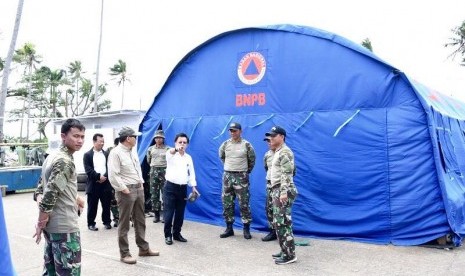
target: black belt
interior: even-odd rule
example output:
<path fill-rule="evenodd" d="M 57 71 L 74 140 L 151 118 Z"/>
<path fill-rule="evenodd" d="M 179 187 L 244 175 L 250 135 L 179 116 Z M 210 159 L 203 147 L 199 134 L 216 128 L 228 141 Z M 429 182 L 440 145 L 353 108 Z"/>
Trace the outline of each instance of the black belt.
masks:
<path fill-rule="evenodd" d="M 170 184 L 180 186 L 184 186 L 188 184 L 179 184 L 168 181 L 165 182 L 168 184 Z"/>

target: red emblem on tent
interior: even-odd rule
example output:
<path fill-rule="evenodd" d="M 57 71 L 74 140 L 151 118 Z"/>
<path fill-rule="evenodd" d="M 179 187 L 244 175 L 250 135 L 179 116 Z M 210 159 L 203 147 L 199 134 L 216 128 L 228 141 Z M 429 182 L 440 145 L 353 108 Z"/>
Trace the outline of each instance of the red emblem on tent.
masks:
<path fill-rule="evenodd" d="M 238 76 L 242 83 L 248 85 L 252 85 L 257 83 L 262 80 L 265 74 L 266 68 L 266 61 L 264 57 L 261 53 L 257 52 L 249 52 L 242 57 L 238 65 L 237 72 Z"/>

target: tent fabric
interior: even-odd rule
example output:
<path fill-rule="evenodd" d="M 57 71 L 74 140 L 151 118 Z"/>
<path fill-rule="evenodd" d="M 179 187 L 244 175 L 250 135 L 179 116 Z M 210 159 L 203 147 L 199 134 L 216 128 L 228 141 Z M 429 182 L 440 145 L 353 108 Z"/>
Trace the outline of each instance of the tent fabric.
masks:
<path fill-rule="evenodd" d="M 301 236 L 354 240 L 381 244 L 418 245 L 451 233 L 457 246 L 465 233 L 463 221 L 464 213 L 463 179 L 464 167 L 463 105 L 411 80 L 399 70 L 383 61 L 364 48 L 340 36 L 314 28 L 290 25 L 271 26 L 234 30 L 216 36 L 192 50 L 175 67 L 140 124 L 139 130 L 145 133 L 139 138 L 138 153 L 142 161 L 156 129 L 163 128 L 168 144 L 173 144 L 174 136 L 183 131 L 192 139 L 188 151 L 193 157 L 201 198 L 193 204 L 187 204 L 186 219 L 217 225 L 223 225 L 221 198 L 222 165 L 218 156 L 218 147 L 229 137 L 227 125 L 234 121 L 242 124 L 244 138 L 251 142 L 257 152 L 257 163 L 250 177 L 252 226 L 255 230 L 267 231 L 267 224 L 265 214 L 265 172 L 262 158 L 267 149 L 262 136 L 274 125 L 280 125 L 287 130 L 286 142 L 295 154 L 297 173 L 294 179 L 299 193 L 293 209 L 294 233 Z M 239 211 L 236 206 L 236 227 L 241 227 Z"/>
<path fill-rule="evenodd" d="M 0 192 L 0 269 L 0 275 L 17 275 L 14 268 L 11 257 L 10 250 L 9 242 L 4 214 L 2 194 Z"/>

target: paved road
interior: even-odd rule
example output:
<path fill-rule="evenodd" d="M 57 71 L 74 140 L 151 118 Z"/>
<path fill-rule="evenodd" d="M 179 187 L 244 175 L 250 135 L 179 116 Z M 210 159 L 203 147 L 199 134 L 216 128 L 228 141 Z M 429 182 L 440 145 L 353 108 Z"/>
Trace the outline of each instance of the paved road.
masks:
<path fill-rule="evenodd" d="M 182 235 L 190 241 L 184 244 L 177 242 L 170 246 L 165 245 L 163 235 L 163 224 L 154 224 L 149 217 L 147 221 L 147 238 L 152 248 L 161 252 L 160 257 L 139 257 L 137 265 L 126 265 L 119 261 L 116 229 L 106 230 L 102 228 L 102 223 L 98 221 L 99 232 L 87 231 L 85 216 L 80 218 L 81 234 L 83 251 L 82 258 L 82 275 L 89 275 L 282 275 L 449 275 L 465 275 L 465 249 L 462 247 L 451 250 L 430 249 L 421 247 L 403 247 L 388 245 L 376 245 L 354 242 L 311 239 L 310 246 L 297 246 L 298 263 L 280 266 L 274 264 L 270 254 L 280 251 L 277 242 L 261 242 L 262 233 L 252 233 L 253 237 L 250 241 L 243 238 L 240 230 L 236 232 L 236 236 L 221 240 L 218 235 L 223 231 L 222 227 L 186 221 Z M 31 193 L 7 195 L 3 200 L 11 250 L 15 267 L 20 276 L 40 275 L 42 268 L 43 242 L 37 246 L 32 238 L 34 222 L 37 218 L 37 209 Z M 131 250 L 135 256 L 138 252 L 134 240 L 133 229 L 130 233 Z"/>

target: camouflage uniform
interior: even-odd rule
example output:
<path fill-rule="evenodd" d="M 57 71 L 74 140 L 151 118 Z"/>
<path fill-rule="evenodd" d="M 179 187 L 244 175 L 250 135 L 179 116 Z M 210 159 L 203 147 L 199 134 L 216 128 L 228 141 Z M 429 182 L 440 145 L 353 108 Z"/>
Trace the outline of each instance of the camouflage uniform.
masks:
<path fill-rule="evenodd" d="M 42 170 L 43 187 L 37 190 L 43 189 L 43 197 L 39 206 L 40 212 L 49 213 L 49 219 L 43 233 L 45 237 L 44 258 L 45 262 L 43 275 L 80 275 L 81 267 L 81 252 L 80 235 L 78 221 L 78 214 L 76 201 L 77 195 L 77 177 L 73 157 L 65 146 L 62 146 L 57 154 L 45 161 Z"/>
<path fill-rule="evenodd" d="M 219 156 L 225 166 L 225 170 L 223 174 L 222 181 L 223 182 L 222 191 L 223 216 L 226 223 L 234 223 L 234 219 L 235 199 L 237 195 L 241 213 L 241 219 L 244 224 L 250 224 L 252 220 L 249 201 L 250 199 L 249 184 L 249 175 L 255 164 L 255 152 L 251 144 L 243 138 L 236 142 L 231 139 L 226 140 L 220 147 L 219 152 Z M 236 147 L 243 148 L 243 154 L 236 163 L 243 164 L 244 169 L 239 171 L 231 170 L 227 167 L 228 160 L 231 147 Z"/>
<path fill-rule="evenodd" d="M 161 211 L 161 202 L 160 197 L 165 181 L 166 168 L 167 164 L 166 159 L 166 153 L 169 147 L 165 145 L 159 147 L 156 145 L 152 145 L 154 146 L 149 147 L 147 153 L 147 161 L 150 165 L 150 188 L 152 207 L 152 211 Z"/>
<path fill-rule="evenodd" d="M 263 161 L 266 173 L 266 199 L 265 210 L 266 216 L 268 223 L 269 228 L 274 231 L 273 220 L 273 208 L 272 193 L 272 189 L 270 179 L 271 170 L 270 169 L 272 165 L 272 161 L 274 154 L 274 150 L 270 150 L 265 153 Z"/>
<path fill-rule="evenodd" d="M 273 223 L 277 233 L 278 239 L 281 249 L 282 256 L 285 258 L 295 258 L 295 245 L 292 227 L 292 218 L 291 213 L 293 204 L 297 195 L 297 190 L 293 182 L 293 175 L 295 171 L 294 158 L 293 152 L 291 150 L 285 143 L 282 147 L 276 150 L 272 161 L 271 174 L 271 178 L 273 209 Z M 288 199 L 286 203 L 282 204 L 280 201 L 280 195 L 287 195 Z"/>

